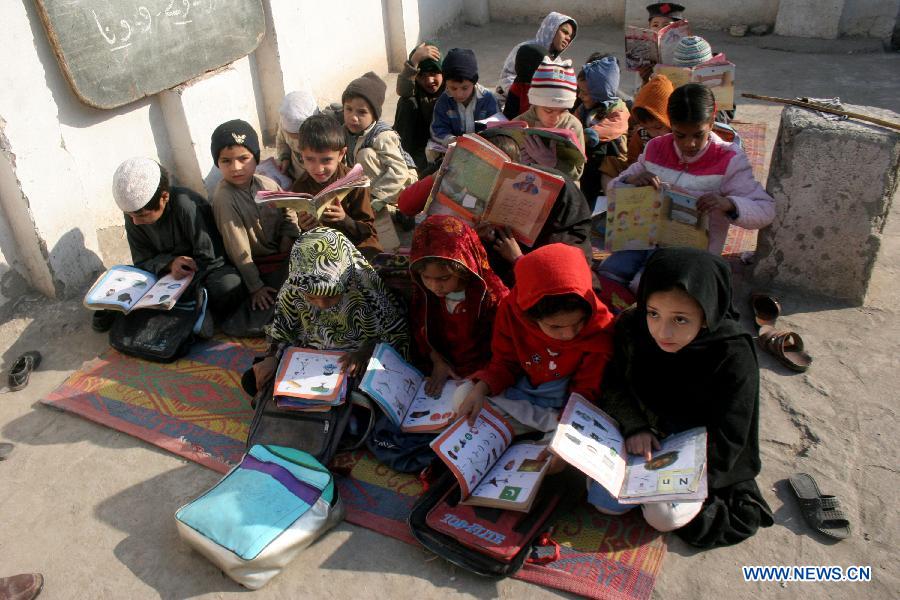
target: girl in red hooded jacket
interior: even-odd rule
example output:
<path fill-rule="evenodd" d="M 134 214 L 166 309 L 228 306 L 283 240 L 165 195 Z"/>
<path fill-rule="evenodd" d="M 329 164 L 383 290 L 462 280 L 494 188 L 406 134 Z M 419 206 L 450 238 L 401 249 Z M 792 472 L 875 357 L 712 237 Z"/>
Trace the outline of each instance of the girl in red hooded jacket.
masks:
<path fill-rule="evenodd" d="M 490 338 L 496 311 L 501 300 L 510 292 L 490 268 L 485 250 L 475 231 L 464 222 L 454 216 L 432 215 L 416 228 L 411 247 L 410 270 L 414 285 L 410 312 L 418 360 L 426 372 L 430 371 L 425 390 L 429 395 L 439 396 L 448 377 L 466 377 L 486 365 L 490 357 Z"/>
<path fill-rule="evenodd" d="M 491 347 L 492 355 L 488 365 L 471 376 L 470 381 L 460 386 L 456 393 L 457 413 L 473 424 L 489 395 L 492 406 L 511 416 L 516 432 L 535 430 L 549 432 L 556 428 L 560 411 L 571 392 L 577 392 L 591 401 L 596 401 L 604 368 L 612 353 L 611 314 L 593 291 L 591 272 L 582 252 L 577 248 L 556 242 L 537 249 L 519 259 L 515 265 L 515 286 L 499 306 L 495 320 Z"/>

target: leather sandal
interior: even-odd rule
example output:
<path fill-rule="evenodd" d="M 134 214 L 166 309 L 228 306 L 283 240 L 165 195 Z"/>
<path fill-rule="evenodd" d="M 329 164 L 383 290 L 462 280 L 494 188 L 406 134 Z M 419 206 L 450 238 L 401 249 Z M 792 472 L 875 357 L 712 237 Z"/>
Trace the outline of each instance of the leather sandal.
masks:
<path fill-rule="evenodd" d="M 762 326 L 759 331 L 758 342 L 761 348 L 773 355 L 783 365 L 796 372 L 805 372 L 813 362 L 813 358 L 804 349 L 804 342 L 800 335 L 795 332 L 786 330 L 778 330 L 771 326 Z"/>
<path fill-rule="evenodd" d="M 822 494 L 815 480 L 808 473 L 797 473 L 789 478 L 789 484 L 797 497 L 804 518 L 810 526 L 824 535 L 837 539 L 844 539 L 850 536 L 851 532 L 849 521 L 846 514 L 843 510 L 840 502 L 835 496 Z"/>
<path fill-rule="evenodd" d="M 17 358 L 9 372 L 8 379 L 8 387 L 10 391 L 17 391 L 24 388 L 28 385 L 31 372 L 40 365 L 42 358 L 41 354 L 37 351 L 29 351 L 24 353 L 18 358 Z"/>
<path fill-rule="evenodd" d="M 32 600 L 40 594 L 44 583 L 44 577 L 39 573 L 29 573 L 16 575 L 9 577 L 0 578 L 0 598 L 14 600 Z"/>
<path fill-rule="evenodd" d="M 751 306 L 755 316 L 755 321 L 758 327 L 769 326 L 774 326 L 777 319 L 781 313 L 781 306 L 779 301 L 773 296 L 766 293 L 758 292 L 751 294 L 750 299 Z"/>

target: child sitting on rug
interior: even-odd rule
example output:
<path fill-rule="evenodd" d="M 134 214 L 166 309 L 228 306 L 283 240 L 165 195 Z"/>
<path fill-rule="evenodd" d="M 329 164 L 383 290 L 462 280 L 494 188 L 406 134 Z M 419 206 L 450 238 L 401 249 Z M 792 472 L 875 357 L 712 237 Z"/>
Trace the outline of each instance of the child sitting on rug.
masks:
<path fill-rule="evenodd" d="M 498 304 L 508 293 L 508 289 L 490 268 L 484 248 L 475 231 L 460 219 L 452 216 L 431 215 L 414 230 L 410 258 L 410 271 L 414 284 L 411 309 L 411 319 L 419 362 L 431 368 L 425 390 L 429 395 L 438 396 L 448 378 L 466 377 L 486 365 L 490 357 L 490 339 Z"/>
<path fill-rule="evenodd" d="M 283 351 L 290 346 L 347 352 L 341 361 L 342 367 L 350 376 L 362 376 L 375 345 L 379 342 L 389 343 L 404 356 L 408 349 L 408 336 L 406 320 L 396 302 L 374 270 L 344 234 L 334 229 L 319 227 L 302 234 L 291 250 L 289 275 L 278 295 L 273 322 L 266 329 L 268 346 L 265 356 L 243 375 L 242 386 L 252 397 L 272 379 Z"/>
<path fill-rule="evenodd" d="M 232 120 L 217 126 L 211 137 L 211 154 L 223 177 L 213 192 L 212 209 L 228 257 L 238 270 L 250 296 L 244 307 L 223 324 L 223 330 L 231 336 L 257 336 L 262 334 L 262 328 L 270 319 L 275 297 L 287 273 L 287 254 L 299 233 L 296 212 L 292 209 L 257 205 L 253 197 L 260 190 L 278 190 L 279 186 L 272 180 L 255 173 L 260 154 L 260 148 L 257 133 L 249 123 L 241 120 Z"/>
<path fill-rule="evenodd" d="M 551 432 L 557 427 L 560 410 L 573 391 L 594 402 L 599 397 L 599 383 L 612 351 L 612 338 L 609 326 L 613 317 L 594 293 L 590 268 L 578 249 L 562 244 L 552 244 L 533 251 L 515 262 L 516 285 L 501 302 L 495 319 L 490 363 L 459 387 L 454 398 L 459 416 L 473 424 L 487 399 L 494 408 L 508 415 L 517 433 L 533 430 Z"/>
<path fill-rule="evenodd" d="M 619 185 L 652 186 L 658 189 L 665 184 L 676 186 L 697 199 L 697 210 L 709 217 L 709 253 L 721 254 L 731 224 L 747 229 L 759 229 L 772 223 L 775 212 L 774 200 L 754 178 L 749 160 L 738 143 L 726 143 L 713 130 L 716 107 L 714 94 L 702 84 L 691 83 L 677 88 L 670 96 L 667 107 L 672 133 L 649 140 L 641 157 L 609 185 L 608 192 L 611 196 Z M 640 273 L 653 250 L 623 250 L 612 254 L 598 267 L 601 274 L 627 284 L 636 291 Z"/>
<path fill-rule="evenodd" d="M 688 543 L 705 548 L 736 543 L 773 524 L 772 513 L 755 482 L 761 467 L 758 438 L 759 390 L 759 369 L 751 336 L 740 325 L 732 305 L 731 269 L 720 257 L 692 248 L 659 249 L 649 260 L 641 282 L 636 306 L 621 314 L 615 325 L 614 354 L 604 374 L 600 405 L 619 425 L 629 453 L 650 459 L 664 436 L 701 426 L 707 428 L 707 472 L 709 495 L 705 501 L 647 503 L 640 506 L 647 523 L 661 531 L 674 531 Z M 622 514 L 635 506 L 621 504 L 600 485 L 591 481 L 588 500 L 605 514 Z"/>

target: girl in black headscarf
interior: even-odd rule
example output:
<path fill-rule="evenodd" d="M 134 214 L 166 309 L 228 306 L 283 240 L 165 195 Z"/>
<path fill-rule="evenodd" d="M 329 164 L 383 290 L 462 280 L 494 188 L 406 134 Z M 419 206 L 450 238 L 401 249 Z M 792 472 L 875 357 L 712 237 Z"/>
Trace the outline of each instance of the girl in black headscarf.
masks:
<path fill-rule="evenodd" d="M 616 323 L 614 355 L 607 367 L 603 381 L 600 406 L 618 421 L 629 453 L 643 455 L 649 459 L 662 437 L 698 426 L 706 427 L 708 435 L 707 468 L 709 495 L 704 502 L 648 503 L 641 506 L 646 520 L 660 531 L 673 530 L 689 544 L 704 548 L 734 544 L 753 535 L 759 527 L 773 524 L 772 513 L 754 481 L 761 469 L 758 441 L 759 379 L 758 364 L 751 336 L 742 329 L 732 306 L 732 286 L 730 268 L 720 257 L 695 249 L 675 248 L 657 250 L 648 261 L 638 292 L 637 306 L 622 314 Z M 633 506 L 618 504 L 602 487 L 592 481 L 589 500 L 603 512 L 621 514 Z"/>

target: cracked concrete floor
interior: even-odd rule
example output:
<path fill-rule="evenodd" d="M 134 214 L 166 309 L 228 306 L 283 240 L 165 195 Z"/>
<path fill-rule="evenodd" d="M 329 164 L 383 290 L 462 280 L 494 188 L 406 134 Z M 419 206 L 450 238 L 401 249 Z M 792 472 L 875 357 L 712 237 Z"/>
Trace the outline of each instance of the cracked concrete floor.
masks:
<path fill-rule="evenodd" d="M 782 324 L 801 332 L 816 360 L 808 374 L 791 374 L 763 354 L 760 435 L 764 469 L 757 482 L 776 514 L 776 525 L 736 547 L 696 553 L 673 538 L 653 598 L 830 598 L 846 595 L 861 598 L 892 598 L 900 590 L 897 513 L 889 507 L 898 494 L 897 391 L 900 387 L 900 322 L 897 317 L 900 223 L 891 222 L 869 307 L 853 308 L 803 294 L 778 291 L 785 311 Z M 178 541 L 172 520 L 175 509 L 219 480 L 217 474 L 117 432 L 36 403 L 71 373 L 106 349 L 106 337 L 90 331 L 90 317 L 77 300 L 56 302 L 24 296 L 4 308 L 0 328 L 4 370 L 23 350 L 40 349 L 46 359 L 26 390 L 0 396 L 0 439 L 18 444 L 11 458 L 0 463 L 0 575 L 40 569 L 47 578 L 42 598 L 246 598 L 246 592 Z M 491 582 L 463 573 L 419 549 L 345 523 L 311 548 L 254 598 L 482 598 L 552 598 L 566 595 L 516 581 Z M 800 40 L 788 51 L 763 49 L 750 37 L 735 42 L 715 32 L 709 38 L 740 65 L 739 88 L 768 95 L 840 95 L 845 101 L 898 111 L 898 54 L 841 55 L 839 45 Z M 824 492 L 838 495 L 849 512 L 855 533 L 845 542 L 831 542 L 810 533 L 785 485 L 785 478 L 798 470 L 814 474 Z M 786 565 L 871 565 L 874 579 L 869 583 L 744 583 L 740 565 Z M 484 73 L 496 73 L 510 46 L 533 35 L 534 25 L 492 25 L 482 28 L 465 28 L 441 35 L 445 47 L 466 46 L 476 49 Z M 571 53 L 578 60 L 598 49 L 620 51 L 621 30 L 606 27 L 582 27 Z M 741 120 L 767 123 L 772 146 L 780 107 L 749 103 L 739 109 Z M 749 286 L 739 282 L 738 307 L 744 313 Z"/>

